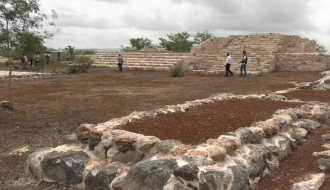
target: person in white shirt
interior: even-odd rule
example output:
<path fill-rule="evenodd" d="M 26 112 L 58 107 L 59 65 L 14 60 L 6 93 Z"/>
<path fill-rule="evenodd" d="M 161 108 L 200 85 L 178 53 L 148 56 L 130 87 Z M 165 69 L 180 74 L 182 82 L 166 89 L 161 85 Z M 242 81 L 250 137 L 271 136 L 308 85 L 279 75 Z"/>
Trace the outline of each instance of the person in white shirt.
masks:
<path fill-rule="evenodd" d="M 230 55 L 229 54 L 228 52 L 227 55 L 226 61 L 224 67 L 225 65 L 226 71 L 226 77 L 228 77 L 228 72 L 232 74 L 230 75 L 233 76 L 233 74 L 230 69 L 231 63 L 232 60 Z"/>

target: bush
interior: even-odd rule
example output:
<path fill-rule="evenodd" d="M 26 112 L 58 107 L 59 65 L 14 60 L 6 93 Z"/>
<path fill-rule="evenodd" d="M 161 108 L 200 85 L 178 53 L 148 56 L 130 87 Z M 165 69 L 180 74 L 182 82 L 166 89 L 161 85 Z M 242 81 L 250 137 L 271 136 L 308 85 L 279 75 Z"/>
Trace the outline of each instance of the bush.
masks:
<path fill-rule="evenodd" d="M 76 73 L 87 72 L 87 70 L 91 67 L 94 62 L 95 61 L 91 59 L 88 57 L 78 57 L 75 59 L 75 63 L 67 69 L 67 73 Z"/>
<path fill-rule="evenodd" d="M 183 71 L 182 67 L 175 67 L 171 69 L 171 76 L 174 77 L 184 77 L 185 76 L 184 69 Z"/>

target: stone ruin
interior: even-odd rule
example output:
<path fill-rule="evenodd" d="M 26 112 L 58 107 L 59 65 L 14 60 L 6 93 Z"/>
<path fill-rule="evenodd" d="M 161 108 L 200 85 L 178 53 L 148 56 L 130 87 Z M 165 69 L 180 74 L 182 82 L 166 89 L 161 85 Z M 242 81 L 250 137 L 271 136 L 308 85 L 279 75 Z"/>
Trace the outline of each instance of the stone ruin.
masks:
<path fill-rule="evenodd" d="M 330 71 L 322 73 L 323 79 L 298 87 L 269 94 L 247 95 L 217 94 L 208 98 L 192 101 L 176 105 L 170 105 L 151 111 L 134 112 L 127 116 L 112 119 L 104 123 L 96 124 L 82 124 L 73 135 L 67 136 L 63 139 L 65 144 L 54 148 L 50 147 L 39 149 L 30 155 L 26 162 L 25 172 L 40 180 L 54 182 L 66 185 L 72 185 L 82 189 L 91 190 L 145 190 L 149 189 L 178 190 L 216 190 L 220 189 L 237 190 L 247 190 L 273 168 L 278 168 L 281 161 L 292 152 L 294 148 L 302 144 L 306 136 L 324 123 L 328 122 L 330 117 L 330 104 L 320 102 L 302 102 L 301 107 L 277 110 L 268 120 L 256 122 L 249 127 L 243 127 L 226 134 L 219 134 L 218 139 L 209 139 L 204 143 L 195 146 L 187 145 L 175 140 L 161 140 L 154 136 L 149 136 L 116 129 L 120 125 L 148 117 L 157 117 L 157 115 L 178 112 L 184 112 L 190 108 L 204 104 L 230 99 L 247 99 L 251 98 L 264 99 L 271 101 L 281 101 L 296 102 L 300 100 L 289 100 L 281 94 L 288 91 L 307 88 L 312 89 L 330 89 Z M 295 185 L 295 190 L 300 190 L 311 182 L 302 182 Z M 319 182 L 324 180 L 324 176 L 312 175 L 311 179 Z"/>
<path fill-rule="evenodd" d="M 190 53 L 177 53 L 162 51 L 147 50 L 139 52 L 121 53 L 125 59 L 124 67 L 128 69 L 151 70 L 160 70 L 165 71 L 177 65 L 181 65 L 186 70 L 191 72 L 210 73 L 218 73 L 224 70 L 224 65 L 226 58 L 226 54 L 230 53 L 233 62 L 231 68 L 235 73 L 239 73 L 239 63 L 242 58 L 242 51 L 246 50 L 249 58 L 247 67 L 248 73 L 252 74 L 267 73 L 273 71 L 322 71 L 330 69 L 330 55 L 326 55 L 315 53 L 315 41 L 297 36 L 286 35 L 275 33 L 267 33 L 263 34 L 257 34 L 241 35 L 225 37 L 218 37 L 209 39 L 199 45 L 193 47 Z M 91 56 L 95 61 L 94 66 L 103 67 L 117 67 L 117 53 L 102 53 Z"/>

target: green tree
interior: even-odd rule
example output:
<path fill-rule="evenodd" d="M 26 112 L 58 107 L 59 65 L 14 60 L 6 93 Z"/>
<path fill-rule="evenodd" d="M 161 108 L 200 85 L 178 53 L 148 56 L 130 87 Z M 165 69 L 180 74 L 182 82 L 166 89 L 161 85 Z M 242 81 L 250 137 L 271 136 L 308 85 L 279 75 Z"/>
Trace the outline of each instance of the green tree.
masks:
<path fill-rule="evenodd" d="M 133 38 L 129 39 L 130 43 L 132 48 L 138 50 L 138 51 L 142 49 L 147 47 L 151 47 L 152 41 L 153 40 L 149 40 L 151 39 L 140 37 L 142 38 Z"/>
<path fill-rule="evenodd" d="M 200 44 L 210 38 L 212 38 L 215 36 L 207 30 L 202 31 L 204 32 L 197 32 L 196 36 L 195 34 L 194 37 L 194 44 Z"/>
<path fill-rule="evenodd" d="M 315 51 L 318 53 L 323 54 L 327 53 L 328 51 L 323 44 L 321 44 L 316 40 L 314 40 L 316 43 Z"/>
<path fill-rule="evenodd" d="M 26 54 L 30 54 L 38 52 L 42 52 L 46 50 L 46 47 L 42 44 L 44 43 L 44 39 L 42 37 L 35 34 L 31 32 L 25 32 L 17 38 L 18 41 L 17 50 Z"/>
<path fill-rule="evenodd" d="M 168 40 L 163 38 L 159 38 L 160 42 L 160 45 L 170 51 L 177 52 L 189 52 L 194 42 L 190 40 L 191 36 L 189 33 L 185 32 L 180 32 L 182 33 L 172 34 L 173 33 L 167 34 Z"/>
<path fill-rule="evenodd" d="M 39 0 L 1 0 L 0 7 L 0 25 L 1 29 L 0 38 L 1 47 L 7 50 L 7 54 L 10 66 L 9 77 L 9 93 L 11 104 L 11 108 L 13 108 L 12 87 L 11 82 L 12 66 L 10 56 L 10 51 L 14 48 L 19 48 L 20 44 L 19 39 L 25 36 L 25 32 L 31 32 L 40 35 L 44 39 L 52 39 L 59 30 L 58 28 L 56 32 L 47 31 L 39 32 L 35 29 L 42 29 L 43 25 L 42 23 L 46 20 L 49 19 L 47 15 L 40 10 Z M 54 19 L 58 18 L 56 12 L 52 9 L 52 18 Z M 51 26 L 55 26 L 56 25 L 52 22 L 47 23 Z"/>
<path fill-rule="evenodd" d="M 74 47 L 70 45 L 69 45 L 63 49 L 67 50 L 70 56 L 70 60 L 74 60 L 75 58 L 75 47 Z"/>

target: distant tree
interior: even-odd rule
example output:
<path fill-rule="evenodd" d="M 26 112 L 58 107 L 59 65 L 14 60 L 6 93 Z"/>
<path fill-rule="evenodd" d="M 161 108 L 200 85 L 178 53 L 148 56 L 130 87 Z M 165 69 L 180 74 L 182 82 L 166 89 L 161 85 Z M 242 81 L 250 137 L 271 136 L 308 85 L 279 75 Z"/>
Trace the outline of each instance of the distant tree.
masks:
<path fill-rule="evenodd" d="M 202 31 L 204 32 L 197 32 L 196 36 L 195 34 L 194 37 L 194 44 L 199 44 L 205 41 L 210 38 L 212 38 L 215 36 L 207 30 Z"/>
<path fill-rule="evenodd" d="M 129 39 L 131 46 L 131 48 L 135 49 L 139 51 L 140 50 L 147 47 L 151 47 L 152 41 L 153 40 L 149 40 L 151 39 L 140 37 L 142 38 L 133 38 Z"/>
<path fill-rule="evenodd" d="M 37 34 L 30 32 L 26 32 L 16 38 L 18 39 L 18 41 L 17 50 L 20 52 L 24 52 L 25 54 L 29 54 L 37 52 L 42 52 L 46 50 L 46 47 L 43 45 L 44 41 L 42 37 Z"/>
<path fill-rule="evenodd" d="M 133 52 L 138 50 L 136 48 L 128 47 L 130 46 L 124 47 L 126 46 L 122 45 L 119 47 L 121 48 L 120 51 L 123 52 Z"/>
<path fill-rule="evenodd" d="M 69 58 L 70 60 L 74 60 L 75 58 L 75 47 L 74 47 L 70 45 L 68 45 L 68 46 L 64 48 L 64 49 L 68 51 L 70 57 Z"/>
<path fill-rule="evenodd" d="M 323 44 L 320 44 L 317 40 L 313 40 L 316 42 L 316 46 L 315 51 L 318 53 L 323 54 L 328 52 L 328 51 Z"/>
<path fill-rule="evenodd" d="M 160 45 L 170 51 L 177 52 L 189 52 L 194 42 L 190 40 L 191 36 L 189 33 L 185 32 L 180 32 L 182 33 L 172 34 L 173 33 L 167 34 L 168 40 L 163 38 L 159 38 L 160 42 Z"/>

